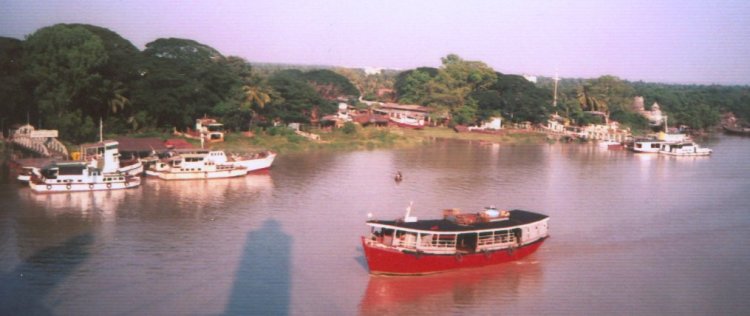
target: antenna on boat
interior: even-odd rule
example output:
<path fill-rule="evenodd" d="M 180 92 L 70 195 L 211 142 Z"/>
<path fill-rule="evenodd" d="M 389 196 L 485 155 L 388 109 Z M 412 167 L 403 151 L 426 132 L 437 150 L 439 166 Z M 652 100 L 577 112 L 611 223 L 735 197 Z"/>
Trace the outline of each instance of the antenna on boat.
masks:
<path fill-rule="evenodd" d="M 404 217 L 404 222 L 415 222 L 417 221 L 417 217 L 414 217 L 410 216 L 411 208 L 412 210 L 413 201 L 410 201 L 410 203 L 408 207 L 406 209 L 406 213 Z"/>

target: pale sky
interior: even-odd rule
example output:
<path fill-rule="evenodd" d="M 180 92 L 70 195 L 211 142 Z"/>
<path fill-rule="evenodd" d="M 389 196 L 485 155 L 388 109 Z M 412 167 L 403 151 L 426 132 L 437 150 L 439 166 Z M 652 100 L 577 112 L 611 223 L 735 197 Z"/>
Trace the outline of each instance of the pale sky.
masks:
<path fill-rule="evenodd" d="M 253 62 L 283 63 L 409 69 L 421 66 L 439 67 L 441 58 L 453 52 L 465 59 L 482 61 L 502 73 L 551 76 L 592 78 L 609 73 L 624 79 L 671 83 L 732 84 L 750 84 L 750 1 L 641 0 L 543 1 L 528 0 L 446 1 L 388 0 L 228 1 L 160 1 L 156 0 L 108 1 L 0 0 L 0 36 L 22 39 L 40 28 L 58 23 L 86 23 L 108 28 L 143 49 L 146 43 L 162 37 L 175 37 L 192 39 L 215 48 L 225 55 L 236 55 Z"/>

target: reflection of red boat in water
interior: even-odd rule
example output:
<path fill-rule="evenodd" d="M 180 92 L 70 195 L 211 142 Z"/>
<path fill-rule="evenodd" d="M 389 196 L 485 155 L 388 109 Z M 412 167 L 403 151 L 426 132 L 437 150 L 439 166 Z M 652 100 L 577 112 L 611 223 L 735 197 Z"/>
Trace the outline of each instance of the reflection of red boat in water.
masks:
<path fill-rule="evenodd" d="M 485 306 L 493 311 L 488 314 L 497 314 L 497 305 L 516 300 L 520 297 L 536 293 L 541 286 L 540 281 L 543 275 L 542 265 L 530 260 L 520 260 L 501 269 L 491 267 L 461 270 L 450 273 L 421 276 L 418 280 L 412 278 L 381 276 L 371 276 L 360 304 L 361 315 L 390 315 L 413 314 L 436 315 L 445 313 L 458 305 L 465 306 Z M 512 313 L 512 307 L 505 305 L 502 310 Z M 473 314 L 487 314 L 480 310 L 475 310 Z"/>
<path fill-rule="evenodd" d="M 432 220 L 418 220 L 414 217 L 409 216 L 410 207 L 403 219 L 387 221 L 379 220 L 370 220 L 366 222 L 371 229 L 370 236 L 361 238 L 370 272 L 374 274 L 388 274 L 403 275 L 426 274 L 462 268 L 486 266 L 521 259 L 536 251 L 548 236 L 548 216 L 523 210 L 501 211 L 491 206 L 480 212 L 463 214 L 457 209 L 444 210 L 444 219 Z"/>

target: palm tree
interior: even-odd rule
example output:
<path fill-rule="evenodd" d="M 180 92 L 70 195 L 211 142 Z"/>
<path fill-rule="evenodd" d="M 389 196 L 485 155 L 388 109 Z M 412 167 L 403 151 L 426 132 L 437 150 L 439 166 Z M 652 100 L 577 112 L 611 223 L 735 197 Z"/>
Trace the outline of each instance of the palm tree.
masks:
<path fill-rule="evenodd" d="M 126 88 L 120 81 L 115 82 L 109 92 L 108 102 L 108 110 L 115 114 L 124 109 L 127 104 L 129 103 L 129 99 L 123 95 L 127 92 Z"/>

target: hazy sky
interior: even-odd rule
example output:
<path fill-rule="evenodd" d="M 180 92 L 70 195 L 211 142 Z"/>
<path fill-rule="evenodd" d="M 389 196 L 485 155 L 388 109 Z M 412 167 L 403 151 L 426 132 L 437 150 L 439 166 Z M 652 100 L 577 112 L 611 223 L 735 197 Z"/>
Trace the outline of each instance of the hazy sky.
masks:
<path fill-rule="evenodd" d="M 465 59 L 484 61 L 498 72 L 552 76 L 557 71 L 563 77 L 593 78 L 608 73 L 626 79 L 678 83 L 750 84 L 750 1 L 639 0 L 551 1 L 458 0 L 452 1 L 379 0 L 283 1 L 159 1 L 155 0 L 107 1 L 0 0 L 0 36 L 23 38 L 40 28 L 58 23 L 86 23 L 104 27 L 116 32 L 142 49 L 146 43 L 162 37 L 189 38 L 213 47 L 226 55 L 236 55 L 253 62 L 289 63 L 408 69 L 420 66 L 439 66 L 441 57 L 453 52 Z"/>

